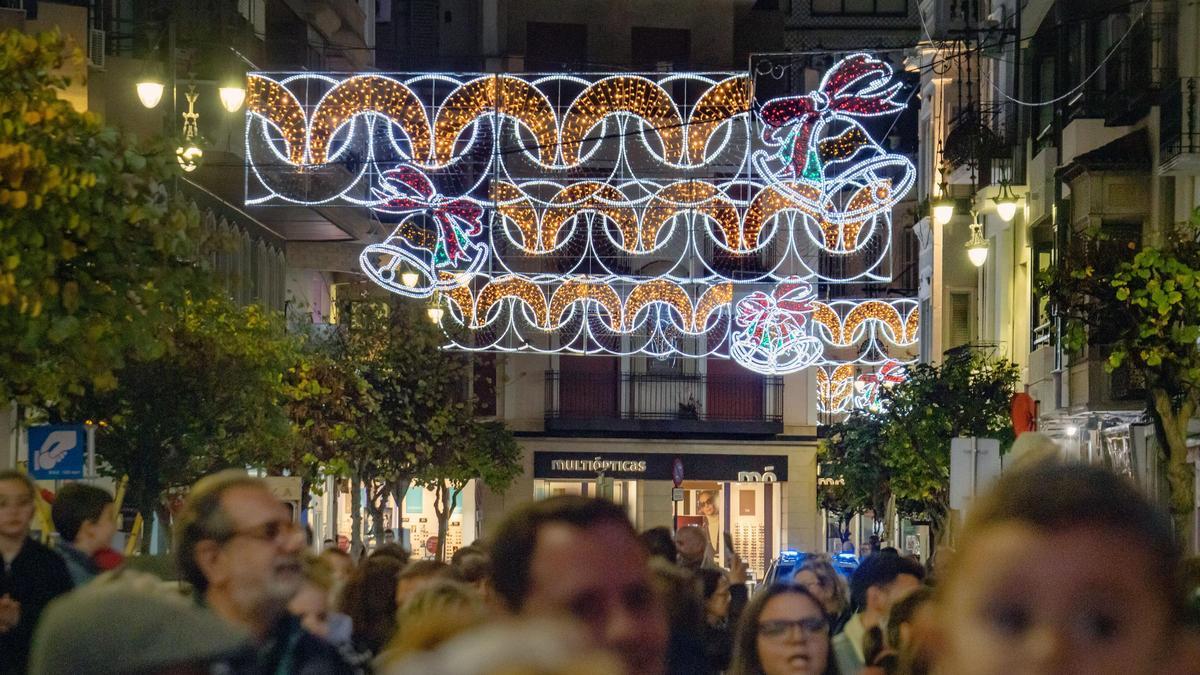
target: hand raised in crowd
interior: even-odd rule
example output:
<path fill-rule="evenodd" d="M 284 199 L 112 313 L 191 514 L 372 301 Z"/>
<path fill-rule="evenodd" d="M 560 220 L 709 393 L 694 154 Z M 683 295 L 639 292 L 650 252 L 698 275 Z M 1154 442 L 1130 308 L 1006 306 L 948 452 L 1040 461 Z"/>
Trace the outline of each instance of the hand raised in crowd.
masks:
<path fill-rule="evenodd" d="M 729 571 L 729 581 L 731 585 L 742 584 L 746 583 L 748 579 L 748 566 L 741 557 L 734 553 L 731 557 Z"/>
<path fill-rule="evenodd" d="M 4 633 L 16 626 L 20 619 L 20 603 L 13 599 L 6 593 L 0 600 L 0 633 Z"/>

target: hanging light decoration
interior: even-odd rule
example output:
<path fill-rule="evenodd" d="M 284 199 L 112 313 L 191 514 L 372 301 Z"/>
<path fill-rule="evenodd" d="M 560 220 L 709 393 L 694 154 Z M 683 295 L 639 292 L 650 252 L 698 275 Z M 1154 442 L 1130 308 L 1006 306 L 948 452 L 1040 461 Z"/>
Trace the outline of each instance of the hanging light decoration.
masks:
<path fill-rule="evenodd" d="M 1012 193 L 1008 180 L 1002 180 L 1000 184 L 999 193 L 993 200 L 996 207 L 997 213 L 1002 220 L 1010 223 L 1015 216 L 1020 199 Z"/>
<path fill-rule="evenodd" d="M 441 304 L 441 300 L 439 295 L 435 294 L 432 298 L 430 303 L 426 309 L 426 314 L 432 323 L 440 325 L 445 311 Z"/>
<path fill-rule="evenodd" d="M 987 259 L 990 245 L 988 240 L 983 235 L 982 226 L 977 220 L 971 224 L 971 234 L 966 246 L 969 259 L 975 267 L 982 267 L 985 263 Z"/>
<path fill-rule="evenodd" d="M 144 108 L 153 109 L 159 104 L 163 96 L 165 88 L 163 78 L 159 72 L 157 65 L 152 64 L 147 66 L 135 84 L 137 95 Z"/>
<path fill-rule="evenodd" d="M 228 112 L 233 113 L 238 111 L 242 106 L 246 97 L 246 90 L 241 81 L 236 82 L 232 82 L 218 89 L 219 96 L 223 106 Z"/>
<path fill-rule="evenodd" d="M 203 156 L 203 151 L 199 145 L 198 119 L 200 114 L 194 111 L 194 105 L 198 97 L 193 84 L 185 95 L 189 106 L 187 112 L 182 113 L 183 121 L 183 144 L 176 149 L 177 160 L 182 170 L 189 173 L 194 171 L 198 168 Z"/>
<path fill-rule="evenodd" d="M 420 276 L 415 270 L 408 268 L 403 271 L 400 276 L 401 277 L 401 281 L 406 288 L 415 288 L 418 282 L 419 282 Z"/>

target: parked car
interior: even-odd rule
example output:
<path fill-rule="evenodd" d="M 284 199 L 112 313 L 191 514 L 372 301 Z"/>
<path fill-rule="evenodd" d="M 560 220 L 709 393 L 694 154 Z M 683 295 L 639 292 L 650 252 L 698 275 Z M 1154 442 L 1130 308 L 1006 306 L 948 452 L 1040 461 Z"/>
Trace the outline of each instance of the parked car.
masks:
<path fill-rule="evenodd" d="M 770 563 L 764 576 L 763 585 L 771 585 L 777 583 L 791 583 L 796 573 L 808 557 L 814 554 L 791 550 L 783 550 L 781 555 Z M 836 571 L 848 579 L 858 567 L 859 563 L 857 557 L 849 553 L 840 553 L 831 557 L 831 561 Z"/>

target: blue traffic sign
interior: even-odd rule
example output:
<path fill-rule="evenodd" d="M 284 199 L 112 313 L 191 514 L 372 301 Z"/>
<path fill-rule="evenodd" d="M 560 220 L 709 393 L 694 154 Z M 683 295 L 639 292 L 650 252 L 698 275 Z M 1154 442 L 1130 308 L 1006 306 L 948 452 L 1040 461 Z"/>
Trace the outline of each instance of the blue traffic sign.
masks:
<path fill-rule="evenodd" d="M 41 480 L 68 479 L 79 479 L 84 477 L 87 443 L 86 427 L 80 423 L 31 426 L 28 431 L 29 471 L 34 478 Z"/>

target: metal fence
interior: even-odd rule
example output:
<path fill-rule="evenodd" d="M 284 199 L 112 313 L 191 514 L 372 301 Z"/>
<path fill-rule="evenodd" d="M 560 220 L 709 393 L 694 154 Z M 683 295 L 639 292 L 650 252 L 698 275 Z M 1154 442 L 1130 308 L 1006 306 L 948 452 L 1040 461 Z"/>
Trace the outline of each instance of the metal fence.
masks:
<path fill-rule="evenodd" d="M 674 374 L 623 372 L 606 379 L 592 374 L 550 370 L 545 373 L 547 419 L 615 419 L 782 422 L 783 378 L 778 376 Z"/>

